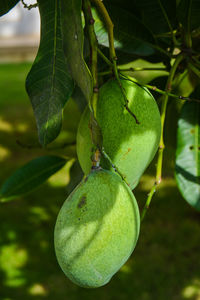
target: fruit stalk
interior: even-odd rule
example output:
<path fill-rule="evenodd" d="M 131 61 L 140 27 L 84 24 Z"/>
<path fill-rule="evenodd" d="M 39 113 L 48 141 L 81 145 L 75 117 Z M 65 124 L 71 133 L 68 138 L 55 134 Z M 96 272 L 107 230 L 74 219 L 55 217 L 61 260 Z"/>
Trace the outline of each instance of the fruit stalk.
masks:
<path fill-rule="evenodd" d="M 117 66 L 117 57 L 114 46 L 114 34 L 113 29 L 114 31 L 114 25 L 102 1 L 98 0 L 92 0 L 95 4 L 99 10 L 104 20 L 105 24 L 107 28 L 108 33 L 109 45 L 110 59 L 112 63 L 112 66 L 113 72 L 120 88 L 125 102 L 124 107 L 135 120 L 137 125 L 138 124 L 140 123 L 135 114 L 129 109 L 128 104 L 129 102 L 126 96 L 126 94 L 121 84 Z"/>
<path fill-rule="evenodd" d="M 158 156 L 156 168 L 156 179 L 154 184 L 151 189 L 149 194 L 148 195 L 147 200 L 143 209 L 141 216 L 141 221 L 143 220 L 147 210 L 151 202 L 153 196 L 156 191 L 157 187 L 161 182 L 162 178 L 162 172 L 163 156 L 163 152 L 165 147 L 164 140 L 164 128 L 166 113 L 167 105 L 169 96 L 169 92 L 172 90 L 172 86 L 173 80 L 174 79 L 177 68 L 180 63 L 184 58 L 184 56 L 181 52 L 177 57 L 169 73 L 165 89 L 166 93 L 164 96 L 162 103 L 161 110 L 161 136 L 158 154 Z"/>
<path fill-rule="evenodd" d="M 93 18 L 91 10 L 91 5 L 89 0 L 84 0 L 83 3 L 83 9 L 85 20 L 85 25 L 87 34 L 89 39 L 90 47 L 90 69 L 92 77 L 93 83 L 93 95 L 91 101 L 91 103 L 89 103 L 90 111 L 94 113 L 94 117 L 96 117 L 96 104 L 98 97 L 98 80 L 97 61 L 97 41 L 96 36 L 94 30 L 94 24 L 95 20 Z"/>
<path fill-rule="evenodd" d="M 92 15 L 91 6 L 91 4 L 89 0 L 84 0 L 83 3 L 83 10 L 85 19 L 86 29 L 88 35 L 90 46 L 90 68 L 93 81 L 93 94 L 91 100 L 89 104 L 90 112 L 90 125 L 92 140 L 94 147 L 94 154 L 92 158 L 92 164 L 94 168 L 99 166 L 101 153 L 100 153 L 99 149 L 101 149 L 102 141 L 101 131 L 96 120 L 96 112 L 98 97 L 98 80 L 97 57 L 97 51 L 98 45 L 97 40 L 94 29 L 94 23 L 95 21 Z"/>

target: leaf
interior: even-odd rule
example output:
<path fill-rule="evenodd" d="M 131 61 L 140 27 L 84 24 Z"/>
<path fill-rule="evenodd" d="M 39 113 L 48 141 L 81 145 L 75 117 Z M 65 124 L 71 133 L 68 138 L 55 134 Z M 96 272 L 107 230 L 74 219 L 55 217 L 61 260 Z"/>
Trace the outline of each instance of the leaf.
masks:
<path fill-rule="evenodd" d="M 74 189 L 80 182 L 82 179 L 84 175 L 82 170 L 81 168 L 78 160 L 76 160 L 70 169 L 70 181 L 66 188 L 67 193 L 70 194 Z"/>
<path fill-rule="evenodd" d="M 154 50 L 152 46 L 155 42 L 153 36 L 149 30 L 144 26 L 140 20 L 135 17 L 135 15 L 124 9 L 118 7 L 113 4 L 107 4 L 106 7 L 112 20 L 114 24 L 114 34 L 115 40 L 114 42 L 116 50 L 120 50 L 127 53 L 132 54 L 136 54 L 141 56 L 145 56 L 153 54 Z M 108 39 L 107 31 L 105 26 L 101 18 L 100 14 L 97 13 L 95 9 L 93 9 L 93 14 L 95 21 L 95 30 L 99 44 L 107 47 L 109 46 Z"/>
<path fill-rule="evenodd" d="M 72 98 L 76 103 L 80 111 L 83 112 L 86 106 L 87 106 L 87 102 L 86 99 L 83 94 L 81 90 L 78 86 L 75 86 L 74 93 L 73 91 Z"/>
<path fill-rule="evenodd" d="M 187 102 L 183 106 L 178 124 L 177 148 L 176 153 L 176 159 L 175 174 L 179 190 L 186 201 L 192 206 L 198 210 L 200 210 L 200 104 L 193 102 L 194 103 Z"/>
<path fill-rule="evenodd" d="M 73 92 L 74 84 L 68 69 L 66 60 L 63 49 L 61 26 L 60 13 L 60 0 L 38 0 L 41 19 L 41 37 L 39 50 L 34 63 L 27 77 L 26 84 L 26 88 L 32 103 L 37 124 L 40 143 L 44 146 L 54 140 L 60 132 L 62 123 L 62 112 L 65 104 Z"/>
<path fill-rule="evenodd" d="M 8 11 L 12 9 L 19 1 L 20 0 L 1 0 L 0 5 L 0 16 L 4 15 L 4 14 L 8 13 Z"/>
<path fill-rule="evenodd" d="M 181 0 L 178 7 L 177 12 L 177 16 L 179 20 L 184 27 L 185 29 L 189 27 L 191 30 L 195 29 L 200 28 L 199 15 L 200 17 L 200 1 L 198 0 Z M 189 21 L 188 18 L 188 16 L 189 17 Z M 190 6 L 191 4 L 191 8 Z M 188 15 L 189 13 L 189 16 Z M 189 25 L 188 23 L 189 22 Z"/>
<path fill-rule="evenodd" d="M 82 91 L 84 95 L 88 102 L 89 102 L 92 96 L 92 78 L 89 70 L 84 60 L 83 53 L 84 38 L 82 21 L 81 14 L 82 0 L 66 0 L 61 2 L 61 15 L 63 31 L 63 36 L 64 50 L 69 66 L 70 71 L 73 78 Z"/>
<path fill-rule="evenodd" d="M 138 1 L 134 0 L 133 2 L 137 8 L 141 11 L 142 18 L 142 22 L 150 29 L 153 34 L 153 35 L 168 32 L 170 32 L 169 22 L 171 26 L 173 28 L 175 28 L 176 24 L 176 1 L 172 0 L 142 0 Z"/>
<path fill-rule="evenodd" d="M 171 27 L 175 29 L 176 23 L 176 1 L 172 0 L 164 1 L 166 0 L 139 0 L 141 1 L 133 0 L 132 1 L 126 0 L 123 1 L 119 0 L 104 0 L 106 7 L 112 6 L 111 7 L 115 6 L 117 10 L 116 14 L 117 14 L 119 18 L 124 10 L 135 17 L 142 25 L 144 27 L 154 35 L 168 32 L 170 31 L 169 22 Z M 132 20 L 128 19 L 127 24 L 129 21 L 129 27 L 134 29 L 135 24 Z M 112 19 L 112 9 L 110 9 L 110 15 Z M 141 31 L 138 32 L 138 36 Z"/>
<path fill-rule="evenodd" d="M 0 202 L 6 202 L 10 200 L 14 199 L 26 193 L 30 192 L 44 182 L 52 175 L 62 168 L 66 164 L 66 160 L 60 157 L 54 156 L 41 156 L 29 162 L 17 170 L 5 181 L 0 190 Z"/>

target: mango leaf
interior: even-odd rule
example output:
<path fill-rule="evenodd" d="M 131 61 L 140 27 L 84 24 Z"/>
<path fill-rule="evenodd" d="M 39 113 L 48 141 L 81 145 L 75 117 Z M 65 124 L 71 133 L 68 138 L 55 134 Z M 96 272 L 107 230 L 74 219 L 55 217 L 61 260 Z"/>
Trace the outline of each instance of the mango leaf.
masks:
<path fill-rule="evenodd" d="M 61 25 L 60 10 L 60 0 L 38 0 L 41 19 L 41 37 L 39 50 L 34 63 L 27 77 L 26 84 L 26 88 L 32 103 L 37 124 L 40 143 L 44 146 L 54 140 L 60 132 L 62 123 L 62 113 L 65 103 L 70 97 L 73 91 L 74 83 L 68 70 L 67 62 L 64 53 L 63 49 Z"/>
<path fill-rule="evenodd" d="M 0 16 L 4 15 L 4 14 L 8 13 L 8 11 L 12 9 L 19 1 L 20 0 L 1 0 L 0 5 Z"/>
<path fill-rule="evenodd" d="M 66 160 L 60 157 L 54 156 L 41 156 L 29 162 L 14 172 L 3 184 L 0 190 L 0 202 L 6 202 L 29 192 L 30 192 L 44 182 L 52 175 L 62 168 L 66 164 Z"/>
<path fill-rule="evenodd" d="M 170 30 L 170 26 L 175 29 L 176 23 L 176 1 L 172 0 L 142 0 L 138 1 L 134 0 L 133 2 L 137 8 L 141 11 L 142 18 L 142 22 L 150 29 L 153 34 L 154 35 L 163 33 L 171 31 Z"/>
<path fill-rule="evenodd" d="M 83 50 L 84 38 L 82 20 L 81 14 L 82 0 L 66 0 L 61 2 L 61 15 L 63 31 L 63 38 L 64 50 L 68 63 L 71 74 L 73 78 L 82 91 L 84 95 L 88 102 L 92 96 L 92 78 L 89 70 L 84 60 L 83 54 Z"/>
<path fill-rule="evenodd" d="M 141 1 L 135 0 L 122 0 L 124 1 L 118 0 L 104 0 L 105 5 L 109 3 L 119 6 L 118 7 L 126 10 L 137 17 L 153 34 L 153 35 L 162 33 L 169 32 L 170 28 L 168 22 L 174 28 L 176 24 L 176 1 L 172 0 L 139 0 Z M 130 22 L 130 26 L 134 26 L 134 24 Z M 120 15 L 120 8 L 119 12 Z"/>
<path fill-rule="evenodd" d="M 83 171 L 82 170 L 78 160 L 77 159 L 71 167 L 70 170 L 70 181 L 66 188 L 66 192 L 69 194 L 73 191 L 75 187 L 79 184 L 82 179 L 84 175 Z"/>
<path fill-rule="evenodd" d="M 200 1 L 198 0 L 181 0 L 178 7 L 177 11 L 177 15 L 178 19 L 183 26 L 185 28 L 189 28 L 192 30 L 198 28 L 200 28 L 200 23 L 199 19 L 200 13 Z"/>
<path fill-rule="evenodd" d="M 80 111 L 83 112 L 86 106 L 87 106 L 87 102 L 86 99 L 83 94 L 80 88 L 76 85 L 74 91 L 72 95 L 72 99 L 75 101 Z"/>
<path fill-rule="evenodd" d="M 192 206 L 198 210 L 200 210 L 200 104 L 187 102 L 183 105 L 180 117 L 178 124 L 178 129 L 177 144 L 176 157 L 175 176 L 177 181 L 178 187 L 182 195 L 187 202 Z"/>
<path fill-rule="evenodd" d="M 106 7 L 114 24 L 114 34 L 115 40 L 114 42 L 116 50 L 120 50 L 126 53 L 132 54 L 136 54 L 142 56 L 147 56 L 153 54 L 155 51 L 152 44 L 156 43 L 152 34 L 144 24 L 138 19 L 137 19 L 135 15 L 128 11 L 124 9 L 118 7 L 113 4 L 112 5 L 108 3 Z M 93 16 L 95 20 L 95 30 L 99 44 L 107 47 L 109 46 L 107 32 L 106 28 L 99 13 L 93 8 Z"/>

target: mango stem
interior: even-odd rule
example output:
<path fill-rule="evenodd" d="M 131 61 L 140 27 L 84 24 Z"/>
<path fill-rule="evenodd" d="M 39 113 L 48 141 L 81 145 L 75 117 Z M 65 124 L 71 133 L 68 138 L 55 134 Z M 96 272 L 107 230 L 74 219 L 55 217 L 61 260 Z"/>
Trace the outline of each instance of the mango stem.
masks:
<path fill-rule="evenodd" d="M 146 202 L 141 214 L 141 221 L 143 220 L 150 205 L 153 196 L 156 191 L 159 184 L 161 183 L 162 179 L 162 174 L 163 156 L 163 152 L 165 147 L 163 134 L 164 136 L 164 127 L 166 115 L 167 105 L 168 103 L 169 93 L 172 89 L 173 79 L 174 79 L 177 68 L 180 63 L 184 58 L 184 56 L 181 52 L 177 57 L 169 73 L 169 75 L 166 84 L 165 90 L 166 94 L 165 94 L 162 102 L 161 111 L 161 137 L 159 147 L 157 162 L 156 169 L 156 179 L 154 184 L 151 189 L 149 194 L 148 195 Z"/>

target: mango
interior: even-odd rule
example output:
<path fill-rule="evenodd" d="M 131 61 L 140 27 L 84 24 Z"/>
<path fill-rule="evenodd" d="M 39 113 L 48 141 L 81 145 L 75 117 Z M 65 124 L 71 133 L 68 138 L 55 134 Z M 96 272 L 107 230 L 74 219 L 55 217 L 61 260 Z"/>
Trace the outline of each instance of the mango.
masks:
<path fill-rule="evenodd" d="M 148 90 L 129 80 L 120 80 L 129 102 L 128 106 L 131 112 L 135 114 L 140 124 L 136 124 L 134 117 L 130 114 L 124 106 L 124 99 L 119 86 L 116 80 L 112 79 L 103 85 L 99 91 L 99 98 L 97 106 L 97 120 L 102 132 L 104 149 L 111 159 L 113 163 L 120 171 L 132 189 L 136 186 L 141 176 L 154 157 L 159 145 L 161 130 L 161 123 L 159 110 L 156 102 L 151 94 Z M 77 155 L 82 169 L 85 174 L 89 174 L 91 167 L 91 159 L 93 144 L 92 146 L 91 133 L 89 127 L 89 121 L 90 117 L 89 108 L 87 107 L 82 115 L 78 129 L 77 138 Z M 106 159 L 102 157 L 101 162 L 101 166 L 106 169 L 112 170 L 111 166 Z"/>
<path fill-rule="evenodd" d="M 68 278 L 77 285 L 88 288 L 95 288 L 104 285 L 109 282 L 111 278 L 129 258 L 135 247 L 138 238 L 140 225 L 140 218 L 137 203 L 133 194 L 125 182 L 116 174 L 110 171 L 101 169 L 92 171 L 72 192 L 64 203 L 58 215 L 55 228 L 54 238 L 56 255 L 61 268 Z"/>

